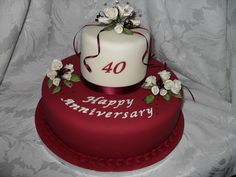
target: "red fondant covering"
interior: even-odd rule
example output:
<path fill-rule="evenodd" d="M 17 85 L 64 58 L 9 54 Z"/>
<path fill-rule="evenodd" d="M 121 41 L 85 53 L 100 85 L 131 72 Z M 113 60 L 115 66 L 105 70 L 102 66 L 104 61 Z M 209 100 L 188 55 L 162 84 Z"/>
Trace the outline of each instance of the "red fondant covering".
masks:
<path fill-rule="evenodd" d="M 73 164 L 86 168 L 101 171 L 124 171 L 138 169 L 152 164 L 162 159 L 171 152 L 178 143 L 182 137 L 184 120 L 181 111 L 183 100 L 174 97 L 169 101 L 164 100 L 161 96 L 157 96 L 154 103 L 147 105 L 143 99 L 150 94 L 150 90 L 141 88 L 132 93 L 123 95 L 106 95 L 90 90 L 81 82 L 75 83 L 71 89 L 63 85 L 61 92 L 55 94 L 51 94 L 52 90 L 48 88 L 47 84 L 48 78 L 45 78 L 42 89 L 42 97 L 36 112 L 36 125 L 39 135 L 47 146 L 56 154 L 63 159 Z M 148 75 L 157 75 L 158 72 L 164 69 L 164 66 L 155 59 L 150 62 L 156 66 L 148 69 Z M 63 63 L 69 63 L 74 64 L 75 72 L 80 74 L 79 67 L 79 61 L 76 55 L 63 60 Z M 173 79 L 177 77 L 172 72 Z"/>

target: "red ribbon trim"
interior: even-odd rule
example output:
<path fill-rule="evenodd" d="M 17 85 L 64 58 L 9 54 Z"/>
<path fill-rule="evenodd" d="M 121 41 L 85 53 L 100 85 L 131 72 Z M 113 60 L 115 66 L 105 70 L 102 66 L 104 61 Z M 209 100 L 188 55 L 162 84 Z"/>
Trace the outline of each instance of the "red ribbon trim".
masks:
<path fill-rule="evenodd" d="M 132 32 L 139 35 L 140 35 L 145 38 L 146 44 L 146 49 L 143 55 L 142 59 L 142 63 L 147 66 L 152 68 L 156 68 L 157 66 L 152 64 L 144 63 L 144 60 L 149 50 L 149 54 L 148 58 L 151 59 L 149 58 L 153 58 L 156 56 L 154 55 L 156 54 L 152 53 L 152 35 L 150 38 L 150 46 L 149 48 L 149 43 L 147 38 L 146 37 L 146 36 L 139 32 L 135 31 Z M 148 31 L 149 31 L 148 29 L 141 27 L 137 27 L 134 29 L 142 29 Z"/>
<path fill-rule="evenodd" d="M 89 72 L 92 72 L 92 70 L 90 66 L 86 63 L 86 59 L 97 57 L 100 53 L 100 41 L 99 36 L 102 31 L 103 30 L 101 30 L 98 35 L 97 37 L 98 47 L 98 54 L 93 56 L 89 56 L 85 57 L 85 60 L 84 58 L 83 62 L 86 68 Z M 84 28 L 88 26 L 99 26 L 95 24 L 88 24 L 86 25 L 85 25 L 78 31 L 74 37 L 73 42 L 73 48 L 77 56 L 80 57 L 80 53 L 78 53 L 76 48 L 77 48 L 75 44 L 76 38 L 79 32 Z"/>
<path fill-rule="evenodd" d="M 77 52 L 76 45 L 75 44 L 76 38 L 78 34 L 79 32 L 80 34 L 80 31 L 84 28 L 88 26 L 98 26 L 95 24 L 86 24 L 88 25 L 84 25 L 75 35 L 73 41 L 73 48 L 77 56 L 80 56 L 80 53 Z"/>
<path fill-rule="evenodd" d="M 100 34 L 105 31 L 103 28 L 102 31 L 101 29 L 97 35 L 97 39 L 98 53 L 94 55 L 86 56 L 83 61 L 83 62 L 85 66 L 89 72 L 92 72 L 92 70 L 88 64 L 86 62 L 87 59 L 95 58 L 99 55 L 101 50 L 100 45 Z"/>
<path fill-rule="evenodd" d="M 196 102 L 193 94 L 189 88 L 187 86 L 183 85 L 183 87 L 187 89 L 191 96 L 194 102 Z"/>
<path fill-rule="evenodd" d="M 139 32 L 135 31 L 132 32 L 135 34 L 137 34 L 145 38 L 146 46 L 145 52 L 144 53 L 142 57 L 142 63 L 147 66 L 148 64 L 149 63 L 144 63 L 144 60 L 148 52 L 149 48 L 148 39 L 147 40 L 146 36 Z"/>
<path fill-rule="evenodd" d="M 101 51 L 100 44 L 100 34 L 105 31 L 103 28 L 102 31 L 101 29 L 97 35 L 97 39 L 98 53 L 94 55 L 87 56 L 83 59 L 83 63 L 86 68 L 89 72 L 93 72 L 92 71 L 91 67 L 87 64 L 86 60 L 89 59 L 95 58 L 99 55 Z M 144 60 L 146 56 L 147 55 L 149 50 L 149 46 L 148 39 L 147 40 L 146 36 L 139 32 L 135 31 L 132 32 L 135 34 L 137 34 L 145 38 L 146 46 L 145 52 L 144 53 L 142 57 L 142 63 L 147 66 L 151 66 L 147 63 L 144 63 Z M 77 52 L 76 46 L 75 44 L 76 38 L 78 34 L 84 27 L 91 26 L 99 26 L 95 24 L 89 24 L 84 26 L 76 33 L 76 34 L 73 40 L 73 47 L 75 52 L 78 57 L 80 56 L 80 53 Z M 134 28 L 137 29 L 139 28 L 142 29 L 149 31 L 145 28 L 141 27 L 136 27 L 138 28 Z"/>
<path fill-rule="evenodd" d="M 92 90 L 109 95 L 126 94 L 133 92 L 141 87 L 142 83 L 144 82 L 145 78 L 141 81 L 133 85 L 124 87 L 107 87 L 94 84 L 86 80 L 82 75 L 81 73 L 81 80 L 83 83 L 85 85 Z"/>

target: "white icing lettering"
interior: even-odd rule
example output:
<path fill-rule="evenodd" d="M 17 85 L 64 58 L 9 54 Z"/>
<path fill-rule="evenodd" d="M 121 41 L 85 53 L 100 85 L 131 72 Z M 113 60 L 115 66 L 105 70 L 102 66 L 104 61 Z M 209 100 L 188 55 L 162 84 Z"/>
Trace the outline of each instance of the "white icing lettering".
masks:
<path fill-rule="evenodd" d="M 102 108 L 109 108 L 105 110 L 97 110 L 99 109 L 93 106 L 87 107 L 86 107 L 77 103 L 72 99 L 68 99 L 60 98 L 61 101 L 72 110 L 77 111 L 80 113 L 84 114 L 88 114 L 90 116 L 105 118 L 119 118 L 123 119 L 132 118 L 149 118 L 153 117 L 153 109 L 152 107 L 144 109 L 136 110 L 129 110 L 125 112 L 119 111 L 121 112 L 114 112 L 108 109 L 111 108 L 116 109 L 122 106 L 127 108 L 131 107 L 134 101 L 134 99 L 119 100 L 110 100 L 104 99 L 104 97 L 97 97 L 89 96 L 91 97 L 87 97 L 87 99 L 81 102 L 93 104 L 103 105 Z"/>
<path fill-rule="evenodd" d="M 125 112 L 123 117 L 122 118 L 122 119 L 126 119 L 128 116 L 129 112 Z"/>
<path fill-rule="evenodd" d="M 98 117 L 102 116 L 102 115 L 106 114 L 106 111 L 101 112 L 103 111 L 96 111 Z"/>
<path fill-rule="evenodd" d="M 65 103 L 66 106 L 67 104 L 67 106 L 75 102 L 74 101 L 73 99 L 67 99 L 62 101 L 66 102 Z"/>
<path fill-rule="evenodd" d="M 110 116 L 114 113 L 110 112 L 107 112 L 105 115 L 106 118 L 112 117 Z"/>
<path fill-rule="evenodd" d="M 89 96 L 84 100 L 82 100 L 83 103 L 87 103 L 94 104 L 103 105 L 102 109 L 103 108 L 106 108 L 113 107 L 113 109 L 116 109 L 124 105 L 125 106 L 126 104 L 126 108 L 130 108 L 132 105 L 134 101 L 134 99 L 118 100 L 112 100 L 106 99 L 103 97 L 97 97 L 97 98 L 94 96 Z"/>
<path fill-rule="evenodd" d="M 95 108 L 91 110 L 89 114 L 90 115 L 94 115 L 94 113 L 96 110 L 96 108 Z"/>
<path fill-rule="evenodd" d="M 132 106 L 134 99 L 127 99 L 127 103 L 129 105 L 125 108 L 128 108 Z"/>
<path fill-rule="evenodd" d="M 105 106 L 102 107 L 105 108 L 106 108 L 115 104 L 116 104 L 117 101 L 115 100 L 109 100 L 108 104 Z"/>
<path fill-rule="evenodd" d="M 80 108 L 80 106 L 74 103 L 68 107 L 72 108 L 74 110 L 78 110 L 76 109 Z"/>
<path fill-rule="evenodd" d="M 105 97 L 100 97 L 96 98 L 93 96 L 89 96 L 91 97 L 87 97 L 87 100 L 84 100 L 81 102 L 88 103 L 90 102 L 92 104 L 96 104 L 96 102 L 100 99 L 104 98 Z"/>
<path fill-rule="evenodd" d="M 146 110 L 144 108 L 143 110 L 139 110 L 140 117 L 141 116 L 143 116 L 143 114 Z"/>
<path fill-rule="evenodd" d="M 80 108 L 78 111 L 78 112 L 87 113 L 89 110 L 89 108 L 81 107 Z"/>
<path fill-rule="evenodd" d="M 130 118 L 133 118 L 138 117 L 137 111 L 133 111 L 130 115 Z"/>
<path fill-rule="evenodd" d="M 123 114 L 123 112 L 114 112 L 114 118 L 117 118 L 118 116 Z"/>
<path fill-rule="evenodd" d="M 148 114 L 148 118 L 151 118 L 153 115 L 153 110 L 151 106 L 150 108 L 148 108 L 146 109 Z"/>
<path fill-rule="evenodd" d="M 97 102 L 99 103 L 96 104 L 106 105 L 107 104 L 107 100 L 103 99 Z"/>
<path fill-rule="evenodd" d="M 118 103 L 116 107 L 113 108 L 115 109 L 121 106 L 125 103 L 125 100 L 118 100 Z"/>

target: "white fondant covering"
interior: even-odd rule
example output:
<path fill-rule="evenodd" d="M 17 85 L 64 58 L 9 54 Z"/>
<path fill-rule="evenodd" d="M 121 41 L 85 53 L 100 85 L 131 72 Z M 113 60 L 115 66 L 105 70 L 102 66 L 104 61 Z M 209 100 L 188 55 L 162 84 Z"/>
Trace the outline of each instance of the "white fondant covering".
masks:
<path fill-rule="evenodd" d="M 123 87 L 133 85 L 143 80 L 146 75 L 147 66 L 142 63 L 142 57 L 146 49 L 146 41 L 144 37 L 140 35 L 136 34 L 131 35 L 123 34 L 118 34 L 113 30 L 109 31 L 105 31 L 100 34 L 100 54 L 96 58 L 86 59 L 87 64 L 91 67 L 92 71 L 93 72 L 89 72 L 84 65 L 83 61 L 86 56 L 96 55 L 98 53 L 97 36 L 100 30 L 104 28 L 99 26 L 88 26 L 83 29 L 81 35 L 81 72 L 84 78 L 88 81 L 92 83 L 100 86 L 115 87 Z M 147 30 L 141 29 L 133 29 L 133 31 L 137 31 L 145 35 L 150 44 L 150 34 Z M 117 72 L 121 70 L 123 64 L 117 65 L 121 62 L 125 62 L 126 65 L 123 71 L 117 74 L 114 73 L 115 66 L 117 66 Z M 112 70 L 108 73 L 102 69 L 112 62 L 113 62 L 111 66 Z M 144 63 L 148 63 L 148 53 L 144 59 Z"/>

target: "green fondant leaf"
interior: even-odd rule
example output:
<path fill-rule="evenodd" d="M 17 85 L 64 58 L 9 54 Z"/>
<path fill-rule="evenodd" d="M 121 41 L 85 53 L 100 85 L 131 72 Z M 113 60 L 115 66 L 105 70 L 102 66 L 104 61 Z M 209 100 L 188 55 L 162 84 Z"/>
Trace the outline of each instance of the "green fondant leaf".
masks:
<path fill-rule="evenodd" d="M 142 86 L 142 88 L 146 89 L 150 89 L 154 86 L 157 84 L 152 84 L 148 86 L 146 86 L 147 84 L 147 82 L 144 82 Z"/>
<path fill-rule="evenodd" d="M 56 94 L 56 93 L 60 92 L 61 88 L 61 86 L 58 86 L 54 88 L 52 94 Z"/>
<path fill-rule="evenodd" d="M 48 87 L 51 88 L 53 84 L 53 80 L 49 79 L 48 80 Z"/>
<path fill-rule="evenodd" d="M 165 100 L 169 101 L 171 99 L 172 95 L 171 96 L 168 92 L 165 96 L 163 96 Z"/>
<path fill-rule="evenodd" d="M 114 25 L 110 25 L 104 28 L 105 31 L 109 31 L 113 30 L 115 26 Z"/>
<path fill-rule="evenodd" d="M 179 93 L 174 95 L 176 98 L 182 98 L 182 95 L 180 91 Z"/>
<path fill-rule="evenodd" d="M 148 88 L 150 87 L 146 86 L 146 82 L 145 81 L 142 85 L 142 88 L 146 89 L 150 89 Z"/>
<path fill-rule="evenodd" d="M 180 91 L 178 94 L 174 94 L 172 91 L 168 91 L 168 95 L 169 93 L 170 95 L 175 97 L 178 98 L 182 98 L 182 93 Z"/>
<path fill-rule="evenodd" d="M 99 24 L 96 25 L 98 26 L 107 26 L 107 24 L 101 23 Z"/>
<path fill-rule="evenodd" d="M 133 33 L 130 29 L 126 28 L 124 28 L 123 31 L 123 33 L 128 35 L 132 35 Z"/>
<path fill-rule="evenodd" d="M 149 95 L 147 96 L 146 96 L 145 100 L 147 104 L 150 104 L 154 102 L 155 98 L 155 96 L 153 95 Z"/>
<path fill-rule="evenodd" d="M 64 80 L 64 84 L 68 87 L 71 88 L 73 85 L 70 81 L 66 80 Z"/>
<path fill-rule="evenodd" d="M 72 74 L 71 79 L 72 82 L 79 82 L 80 81 L 80 77 L 76 74 Z"/>

